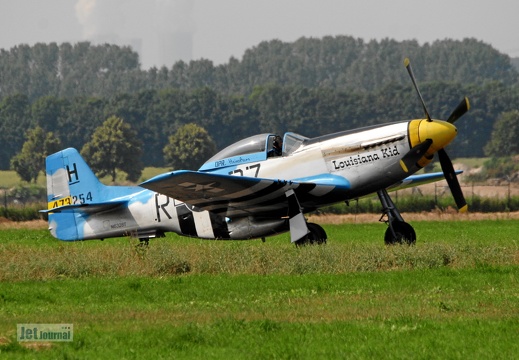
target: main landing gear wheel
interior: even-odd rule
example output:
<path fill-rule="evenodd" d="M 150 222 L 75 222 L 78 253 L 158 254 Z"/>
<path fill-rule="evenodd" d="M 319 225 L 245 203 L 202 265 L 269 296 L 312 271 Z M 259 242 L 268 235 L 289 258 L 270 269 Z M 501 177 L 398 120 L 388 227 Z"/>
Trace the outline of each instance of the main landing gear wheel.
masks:
<path fill-rule="evenodd" d="M 319 245 L 326 244 L 327 240 L 327 236 L 325 231 L 320 225 L 313 223 L 307 223 L 308 230 L 310 231 L 305 237 L 295 243 L 296 246 L 315 245 Z"/>
<path fill-rule="evenodd" d="M 384 240 L 386 245 L 402 244 L 413 245 L 416 243 L 416 235 L 415 231 L 411 225 L 405 222 L 401 221 L 393 221 L 392 226 L 388 226 L 387 231 L 386 229 Z"/>
<path fill-rule="evenodd" d="M 416 242 L 416 234 L 413 228 L 410 224 L 406 223 L 385 189 L 382 189 L 377 192 L 383 208 L 382 211 L 383 214 L 380 221 L 387 215 L 387 221 L 388 227 L 385 233 L 384 240 L 386 245 L 403 244 L 414 245 Z"/>

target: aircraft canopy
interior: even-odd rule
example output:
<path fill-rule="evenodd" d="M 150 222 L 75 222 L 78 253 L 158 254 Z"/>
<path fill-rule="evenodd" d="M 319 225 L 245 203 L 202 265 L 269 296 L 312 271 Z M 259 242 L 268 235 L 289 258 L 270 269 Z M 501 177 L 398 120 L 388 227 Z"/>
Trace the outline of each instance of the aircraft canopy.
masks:
<path fill-rule="evenodd" d="M 206 162 L 199 170 L 208 170 L 217 167 L 224 167 L 244 163 L 267 160 L 267 151 L 272 148 L 272 143 L 277 135 L 269 133 L 265 133 L 252 136 L 241 140 L 225 148 L 206 161 Z M 282 156 L 286 156 L 298 149 L 307 138 L 297 134 L 288 132 L 284 135 L 283 144 Z"/>

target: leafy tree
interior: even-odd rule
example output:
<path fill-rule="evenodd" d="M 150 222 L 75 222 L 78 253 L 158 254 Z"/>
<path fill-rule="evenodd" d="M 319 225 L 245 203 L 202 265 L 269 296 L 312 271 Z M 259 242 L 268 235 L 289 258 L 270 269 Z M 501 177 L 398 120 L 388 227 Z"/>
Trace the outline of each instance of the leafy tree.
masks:
<path fill-rule="evenodd" d="M 0 169 L 5 170 L 9 169 L 11 159 L 16 153 L 20 151 L 25 141 L 26 130 L 31 127 L 30 105 L 26 96 L 20 94 L 4 98 L 0 103 Z"/>
<path fill-rule="evenodd" d="M 46 97 L 41 97 L 32 104 L 31 108 L 32 118 L 35 125 L 41 127 L 47 131 L 55 131 L 58 124 L 61 120 L 62 115 L 67 111 L 69 105 L 69 101 L 65 99 L 61 99 L 54 96 L 44 96 Z"/>
<path fill-rule="evenodd" d="M 111 116 L 99 127 L 94 131 L 91 141 L 85 144 L 81 152 L 93 170 L 98 176 L 102 177 L 110 175 L 113 182 L 116 180 L 117 170 L 123 171 L 127 174 L 126 179 L 130 181 L 137 181 L 142 172 L 143 165 L 140 159 L 142 151 L 141 143 L 132 127 L 121 119 L 115 116 Z"/>
<path fill-rule="evenodd" d="M 169 137 L 169 143 L 164 147 L 164 152 L 166 163 L 174 169 L 195 169 L 202 165 L 209 157 L 213 155 L 216 149 L 215 143 L 205 129 L 193 123 L 189 123 L 179 128 L 174 135 Z"/>
<path fill-rule="evenodd" d="M 45 132 L 41 127 L 37 126 L 37 127 L 27 132 L 27 140 L 23 145 L 21 152 L 12 158 L 11 163 L 11 168 L 16 171 L 23 180 L 29 182 L 33 181 L 36 182 L 39 172 L 45 169 L 45 159 L 48 155 L 58 151 L 61 147 L 60 141 L 56 138 L 52 132 Z"/>
<path fill-rule="evenodd" d="M 63 113 L 58 119 L 56 126 L 64 147 L 71 147 L 81 148 L 90 139 L 96 128 L 100 126 L 106 118 L 105 111 L 106 101 L 102 99 L 93 97 L 89 98 L 81 98 L 77 97 L 70 100 L 69 105 Z"/>
<path fill-rule="evenodd" d="M 494 157 L 484 162 L 483 166 L 483 170 L 478 174 L 481 180 L 485 179 L 494 178 L 508 178 L 510 181 L 510 178 L 515 176 L 513 175 L 519 171 L 519 165 L 515 157 L 509 156 L 506 154 L 501 154 L 500 157 Z"/>
<path fill-rule="evenodd" d="M 499 157 L 509 156 L 519 154 L 519 109 L 502 113 L 496 121 L 492 132 L 490 141 L 485 147 L 485 152 L 488 156 Z"/>

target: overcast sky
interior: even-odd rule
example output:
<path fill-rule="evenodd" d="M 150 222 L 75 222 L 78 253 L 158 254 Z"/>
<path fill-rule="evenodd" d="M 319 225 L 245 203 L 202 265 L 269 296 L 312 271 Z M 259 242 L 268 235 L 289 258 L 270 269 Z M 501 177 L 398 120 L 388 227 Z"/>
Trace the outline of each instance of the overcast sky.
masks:
<path fill-rule="evenodd" d="M 142 67 L 147 68 L 153 65 L 161 66 L 161 41 L 167 41 L 162 34 L 181 33 L 187 34 L 192 41 L 190 52 L 192 59 L 207 58 L 218 64 L 227 62 L 231 56 L 241 58 L 245 50 L 265 40 L 279 39 L 285 41 L 294 41 L 301 37 L 322 37 L 328 35 L 349 35 L 366 40 L 388 38 L 399 40 L 417 39 L 421 44 L 447 38 L 456 39 L 472 37 L 490 44 L 500 51 L 514 57 L 519 57 L 519 0 L 416 0 L 259 0 L 255 1 L 239 0 L 0 0 L 0 48 L 7 49 L 22 43 L 32 45 L 37 42 L 76 42 L 84 40 L 101 41 L 108 39 L 132 45 L 140 51 Z M 185 53 L 180 52 L 176 57 L 185 59 Z"/>

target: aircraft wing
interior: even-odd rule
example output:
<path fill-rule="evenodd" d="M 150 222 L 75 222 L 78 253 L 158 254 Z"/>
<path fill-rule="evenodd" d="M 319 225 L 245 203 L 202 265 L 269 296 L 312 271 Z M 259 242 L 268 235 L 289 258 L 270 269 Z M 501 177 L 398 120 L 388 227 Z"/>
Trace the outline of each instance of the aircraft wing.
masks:
<path fill-rule="evenodd" d="M 254 215 L 283 216 L 287 215 L 288 207 L 286 192 L 291 189 L 295 192 L 303 209 L 312 210 L 322 201 L 326 201 L 333 197 L 334 191 L 343 191 L 349 189 L 349 183 L 342 177 L 326 174 L 317 177 L 305 179 L 301 181 L 293 181 L 225 175 L 182 170 L 159 175 L 139 185 L 140 186 L 179 200 L 203 210 L 208 210 L 228 217 Z"/>
<path fill-rule="evenodd" d="M 426 184 L 431 183 L 437 181 L 445 180 L 445 175 L 441 172 L 436 172 L 434 173 L 428 173 L 422 174 L 412 175 L 406 178 L 401 181 L 396 183 L 388 188 L 389 191 L 394 191 L 407 188 Z M 464 171 L 460 170 L 455 171 L 456 175 L 460 174 Z"/>

